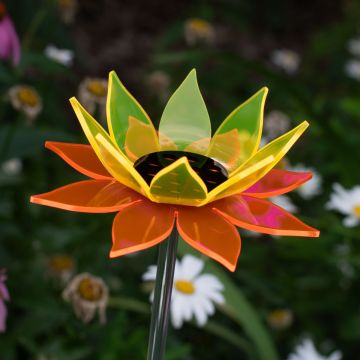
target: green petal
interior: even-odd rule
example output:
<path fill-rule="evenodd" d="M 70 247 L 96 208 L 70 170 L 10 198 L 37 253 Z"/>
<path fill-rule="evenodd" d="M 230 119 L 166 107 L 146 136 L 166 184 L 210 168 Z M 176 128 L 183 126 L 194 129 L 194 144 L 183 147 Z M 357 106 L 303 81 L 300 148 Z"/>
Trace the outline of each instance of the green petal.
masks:
<path fill-rule="evenodd" d="M 196 71 L 192 70 L 183 82 L 170 98 L 165 108 L 160 121 L 159 130 L 160 146 L 165 149 L 170 140 L 174 142 L 179 150 L 184 150 L 190 144 L 198 140 L 207 139 L 210 141 L 211 135 L 211 125 L 209 115 L 198 85 L 196 75 Z"/>
<path fill-rule="evenodd" d="M 153 125 L 148 115 L 137 101 L 128 91 L 121 82 L 114 71 L 111 71 L 109 75 L 109 85 L 106 111 L 107 109 L 107 117 L 109 132 L 112 139 L 117 143 L 121 150 L 125 151 L 125 145 L 126 137 L 129 125 L 129 118 L 130 116 L 153 128 Z M 155 129 L 152 130 L 155 134 Z"/>
<path fill-rule="evenodd" d="M 208 153 L 208 156 L 217 160 L 223 164 L 227 169 L 229 173 L 236 171 L 238 167 L 252 156 L 257 150 L 260 143 L 263 125 L 263 117 L 264 107 L 268 89 L 264 87 L 237 108 L 225 119 L 216 132 L 212 139 Z"/>

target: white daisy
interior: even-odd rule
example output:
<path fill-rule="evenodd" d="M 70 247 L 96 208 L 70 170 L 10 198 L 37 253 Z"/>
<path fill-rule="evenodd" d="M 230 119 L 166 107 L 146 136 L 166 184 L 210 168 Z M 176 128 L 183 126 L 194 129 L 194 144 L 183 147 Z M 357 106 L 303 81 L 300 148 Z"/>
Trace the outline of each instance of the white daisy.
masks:
<path fill-rule="evenodd" d="M 265 136 L 272 140 L 288 131 L 290 127 L 290 118 L 286 114 L 282 112 L 277 110 L 273 110 L 266 115 L 264 121 L 264 130 Z"/>
<path fill-rule="evenodd" d="M 49 45 L 45 48 L 44 52 L 47 57 L 65 66 L 69 67 L 72 65 L 74 57 L 74 53 L 72 50 L 66 49 L 60 49 L 53 45 Z"/>
<path fill-rule="evenodd" d="M 336 351 L 331 354 L 328 356 L 324 356 L 318 353 L 311 339 L 306 339 L 296 347 L 294 353 L 290 354 L 290 355 L 287 360 L 341 360 L 342 356 L 341 352 L 340 351 Z"/>
<path fill-rule="evenodd" d="M 205 326 L 209 315 L 213 315 L 215 311 L 214 304 L 223 304 L 225 300 L 222 292 L 224 287 L 217 277 L 208 273 L 200 274 L 204 266 L 204 262 L 198 258 L 191 255 L 185 255 L 181 261 L 176 261 L 173 287 L 171 303 L 171 322 L 175 328 L 180 328 L 184 321 L 189 321 L 194 317 L 198 326 Z M 147 272 L 143 276 L 143 280 L 148 281 L 155 281 L 157 268 L 155 265 L 149 267 Z M 150 300 L 153 301 L 154 292 L 151 293 Z"/>
<path fill-rule="evenodd" d="M 272 202 L 277 205 L 289 212 L 293 213 L 297 212 L 298 208 L 297 207 L 288 196 L 284 195 L 280 195 L 278 196 L 277 196 L 269 198 L 271 202 Z"/>
<path fill-rule="evenodd" d="M 349 190 L 345 190 L 340 184 L 333 184 L 333 191 L 327 204 L 325 205 L 326 209 L 336 210 L 347 216 L 343 220 L 344 227 L 353 227 L 359 224 L 360 220 L 360 186 L 356 186 Z"/>
<path fill-rule="evenodd" d="M 360 57 L 360 37 L 356 37 L 358 38 L 353 38 L 349 40 L 347 46 L 348 50 L 352 55 Z"/>
<path fill-rule="evenodd" d="M 1 164 L 1 170 L 5 175 L 12 176 L 16 176 L 21 174 L 23 167 L 21 159 L 17 158 L 13 158 L 6 161 Z"/>
<path fill-rule="evenodd" d="M 291 50 L 287 49 L 276 49 L 278 50 L 274 50 L 271 54 L 271 62 L 279 68 L 289 74 L 293 74 L 296 73 L 299 67 L 300 63 L 300 55 L 295 52 Z"/>
<path fill-rule="evenodd" d="M 296 189 L 296 190 L 299 194 L 299 195 L 305 199 L 309 199 L 319 194 L 320 194 L 321 190 L 322 180 L 321 175 L 313 168 L 304 166 L 303 164 L 299 164 L 290 168 L 289 170 L 297 172 L 311 172 L 313 175 L 311 179 Z"/>
<path fill-rule="evenodd" d="M 356 80 L 360 80 L 360 60 L 352 59 L 350 60 L 348 60 L 345 65 L 345 72 L 347 75 L 349 77 Z"/>

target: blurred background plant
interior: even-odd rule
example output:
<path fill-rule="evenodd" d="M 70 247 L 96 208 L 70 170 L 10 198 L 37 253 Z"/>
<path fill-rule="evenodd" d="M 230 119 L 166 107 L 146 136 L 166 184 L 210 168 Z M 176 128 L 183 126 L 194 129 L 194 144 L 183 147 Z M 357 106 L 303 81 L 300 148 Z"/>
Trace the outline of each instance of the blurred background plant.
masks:
<path fill-rule="evenodd" d="M 24 0 L 1 2 L 0 11 L 0 248 L 0 323 L 5 320 L 7 306 L 6 330 L 0 335 L 1 359 L 144 359 L 147 347 L 151 284 L 141 282 L 148 265 L 156 263 L 156 249 L 109 261 L 111 215 L 83 215 L 29 205 L 29 195 L 46 191 L 76 180 L 79 176 L 42 147 L 46 139 L 72 142 L 85 140 L 67 100 L 76 94 L 100 122 L 105 119 L 106 74 L 114 69 L 155 120 L 159 119 L 165 101 L 191 68 L 197 68 L 199 80 L 215 129 L 229 112 L 263 86 L 271 88 L 266 110 L 264 137 L 268 141 L 307 118 L 312 125 L 281 166 L 290 169 L 313 169 L 316 175 L 308 187 L 273 201 L 298 211 L 305 221 L 322 231 L 320 239 L 280 238 L 240 231 L 243 241 L 242 253 L 236 274 L 229 274 L 209 260 L 204 258 L 206 273 L 212 273 L 223 284 L 225 301 L 203 327 L 198 327 L 195 321 L 185 322 L 181 329 L 170 328 L 167 359 L 287 359 L 292 352 L 311 351 L 339 358 L 353 360 L 360 349 L 360 309 L 358 297 L 360 286 L 360 187 L 358 167 L 360 156 L 360 3 L 354 0 L 301 2 L 281 0 L 266 1 L 154 1 Z M 90 273 L 90 279 L 72 288 L 71 305 L 64 300 L 63 291 L 82 273 Z M 81 319 L 99 309 L 103 321 L 105 306 L 108 320 L 103 325 L 96 319 L 84 324 Z M 187 254 L 200 255 L 185 247 L 180 247 L 179 256 Z M 315 345 L 295 347 L 310 337 Z"/>

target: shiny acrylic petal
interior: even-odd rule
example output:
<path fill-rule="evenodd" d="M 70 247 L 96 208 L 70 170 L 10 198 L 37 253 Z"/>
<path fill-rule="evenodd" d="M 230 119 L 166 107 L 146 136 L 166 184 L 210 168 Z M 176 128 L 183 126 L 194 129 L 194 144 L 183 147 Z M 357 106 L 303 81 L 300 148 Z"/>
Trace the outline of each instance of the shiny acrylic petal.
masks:
<path fill-rule="evenodd" d="M 144 201 L 127 208 L 117 214 L 114 220 L 112 233 L 113 245 L 110 253 L 110 257 L 117 257 L 126 254 L 146 249 L 155 245 L 166 239 L 171 233 L 174 223 L 174 210 L 169 206 L 153 203 L 144 199 Z"/>
<path fill-rule="evenodd" d="M 115 212 L 143 198 L 140 195 L 121 184 L 113 180 L 85 180 L 64 186 L 47 193 L 31 196 L 31 202 L 33 203 L 62 209 L 71 211 L 93 213 L 100 213 Z"/>
<path fill-rule="evenodd" d="M 213 193 L 217 195 L 212 197 L 212 200 L 221 198 L 239 193 L 250 187 L 258 181 L 268 173 L 281 159 L 289 150 L 309 125 L 306 121 L 300 124 L 300 125 L 278 138 L 274 140 L 260 150 L 244 164 L 225 182 L 213 190 Z M 243 176 L 242 173 L 246 173 L 252 170 L 250 176 Z M 264 161 L 268 163 L 263 166 L 258 166 Z M 258 171 L 252 171 L 257 167 L 258 167 Z M 267 161 L 272 158 L 272 161 Z"/>
<path fill-rule="evenodd" d="M 147 195 L 148 193 L 148 186 L 139 174 L 135 170 L 132 163 L 127 159 L 105 131 L 96 121 L 78 102 L 74 97 L 70 101 L 82 127 L 86 136 L 99 159 L 110 174 L 118 181 L 134 190 Z"/>
<path fill-rule="evenodd" d="M 246 195 L 246 194 L 260 198 L 266 198 L 280 195 L 291 191 L 300 186 L 307 181 L 311 179 L 312 175 L 310 172 L 294 172 L 278 169 L 272 169 L 266 175 L 253 185 L 249 188 L 243 191 L 242 194 Z"/>
<path fill-rule="evenodd" d="M 185 205 L 198 206 L 206 199 L 207 193 L 207 188 L 203 181 L 191 167 L 186 157 L 182 157 L 157 173 L 154 177 L 150 185 L 150 195 L 152 200 L 158 202 L 162 202 Z"/>
<path fill-rule="evenodd" d="M 268 88 L 263 88 L 233 111 L 224 121 L 220 126 L 212 138 L 208 152 L 208 156 L 222 163 L 227 169 L 230 174 L 237 169 L 243 163 L 251 157 L 257 150 L 260 143 L 263 125 L 263 115 L 265 102 L 268 91 Z"/>
<path fill-rule="evenodd" d="M 129 126 L 126 134 L 124 148 L 126 154 L 129 159 L 134 162 L 141 157 L 147 154 L 159 151 L 159 144 L 158 137 L 156 133 L 152 124 L 150 125 L 143 122 L 131 116 L 129 118 Z"/>
<path fill-rule="evenodd" d="M 196 73 L 193 69 L 183 82 L 170 98 L 165 108 L 160 121 L 159 128 L 159 134 L 160 146 L 162 150 L 168 150 L 166 147 L 167 143 L 166 138 L 170 138 L 177 146 L 179 150 L 184 150 L 190 144 L 198 140 L 205 139 L 210 139 L 211 135 L 211 125 L 209 115 L 206 106 L 199 89 L 196 77 Z"/>
<path fill-rule="evenodd" d="M 143 134 L 142 139 L 146 144 L 148 140 L 144 138 L 149 136 L 153 142 L 157 137 L 156 131 L 148 115 L 137 101 L 128 91 L 121 82 L 114 71 L 111 71 L 109 75 L 109 86 L 106 109 L 107 111 L 108 126 L 111 138 L 117 143 L 121 150 L 125 151 L 125 144 L 134 142 L 132 138 L 135 135 L 133 131 L 129 133 L 129 125 L 131 125 L 129 117 L 132 117 L 136 119 L 146 127 L 146 134 Z M 142 152 L 140 143 L 140 146 L 136 153 Z"/>
<path fill-rule="evenodd" d="M 214 210 L 220 213 L 235 225 L 253 231 L 275 235 L 298 236 L 315 237 L 319 237 L 319 231 L 305 224 L 301 221 L 285 210 L 267 200 L 257 198 L 249 196 L 236 195 L 213 203 Z"/>
<path fill-rule="evenodd" d="M 79 172 L 89 177 L 96 179 L 111 179 L 112 177 L 99 160 L 97 156 L 94 151 L 90 145 L 56 142 L 47 141 L 44 146 L 49 149 L 61 157 L 62 159 Z"/>
<path fill-rule="evenodd" d="M 182 238 L 190 245 L 199 251 L 219 262 L 231 271 L 235 271 L 238 258 L 240 253 L 241 243 L 240 237 L 235 227 L 229 222 L 221 216 L 212 211 L 210 207 L 206 206 L 198 208 L 186 207 L 178 208 L 177 224 L 177 228 Z"/>

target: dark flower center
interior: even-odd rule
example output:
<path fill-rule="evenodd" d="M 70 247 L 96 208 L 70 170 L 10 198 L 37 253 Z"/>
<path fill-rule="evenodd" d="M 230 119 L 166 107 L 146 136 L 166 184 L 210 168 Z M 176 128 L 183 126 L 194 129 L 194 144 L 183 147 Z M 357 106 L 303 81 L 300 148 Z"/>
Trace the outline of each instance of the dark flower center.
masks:
<path fill-rule="evenodd" d="M 208 191 L 210 191 L 228 179 L 228 173 L 224 166 L 215 160 L 199 154 L 181 151 L 159 151 L 161 152 L 156 152 L 145 155 L 140 158 L 135 162 L 134 166 L 148 184 L 150 184 L 154 176 L 161 170 L 182 157 L 186 157 L 191 167 L 204 182 Z"/>

